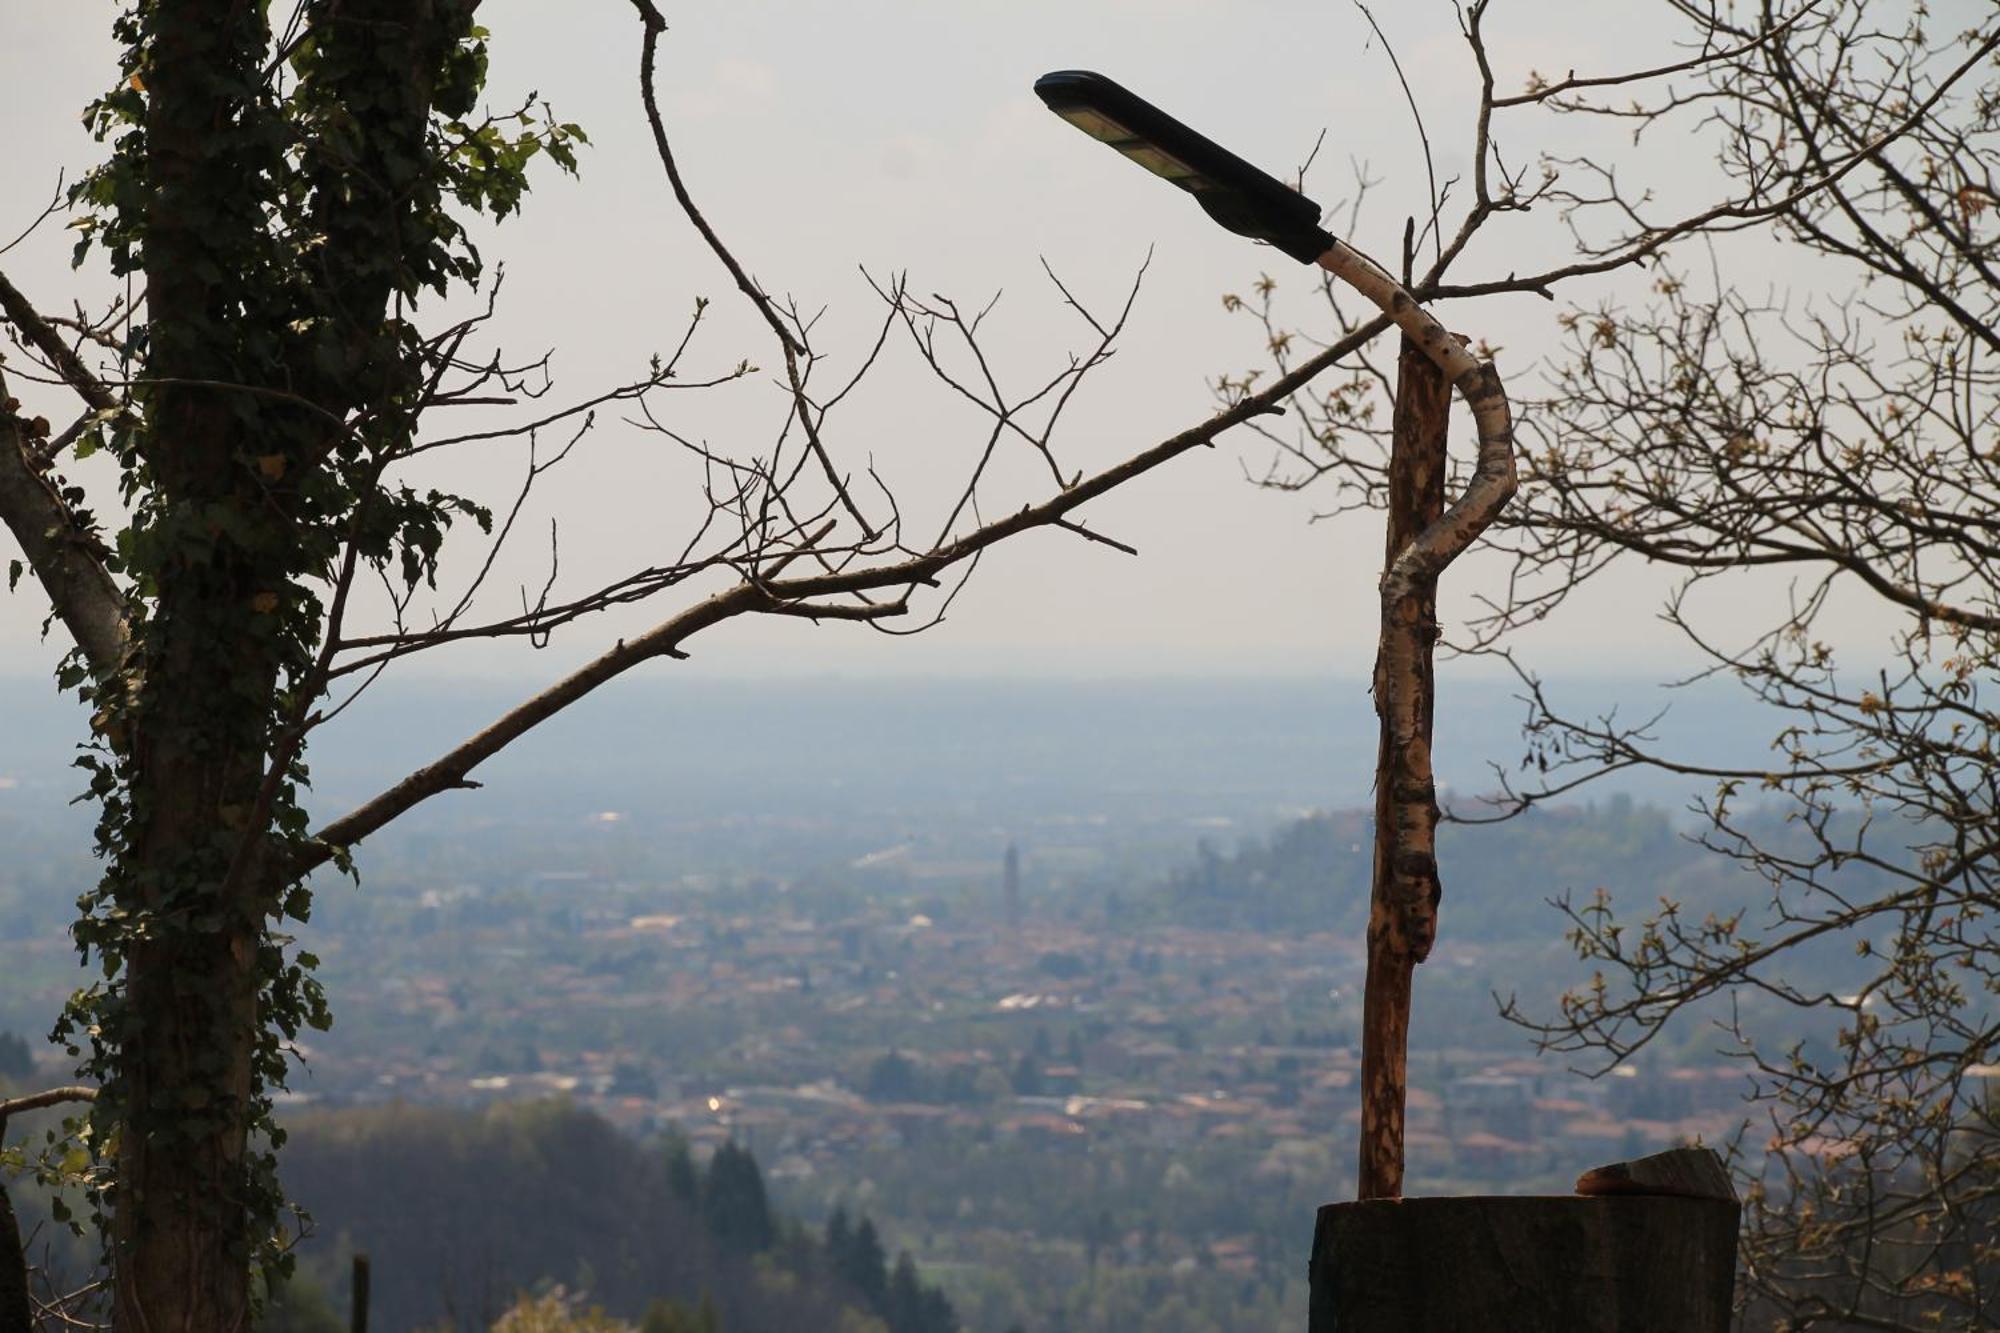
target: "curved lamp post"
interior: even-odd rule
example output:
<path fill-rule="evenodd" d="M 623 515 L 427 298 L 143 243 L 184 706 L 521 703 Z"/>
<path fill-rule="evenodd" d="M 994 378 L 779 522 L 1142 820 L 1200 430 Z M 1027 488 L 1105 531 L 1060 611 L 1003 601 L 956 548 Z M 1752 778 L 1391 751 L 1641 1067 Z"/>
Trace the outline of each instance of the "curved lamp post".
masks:
<path fill-rule="evenodd" d="M 1430 753 L 1429 663 L 1436 636 L 1434 601 L 1437 575 L 1481 534 L 1513 495 L 1516 484 L 1510 408 L 1493 364 L 1479 360 L 1384 269 L 1318 225 L 1322 211 L 1316 203 L 1102 75 L 1087 71 L 1057 71 L 1037 80 L 1034 91 L 1058 116 L 1185 191 L 1217 224 L 1340 277 L 1382 310 L 1469 404 L 1478 428 L 1478 458 L 1472 478 L 1457 500 L 1390 554 L 1380 585 L 1382 618 L 1375 682 L 1384 740 L 1377 778 L 1376 864 L 1368 934 L 1368 972 L 1363 1021 L 1363 1115 L 1358 1184 L 1360 1199 L 1399 1197 L 1402 1189 L 1406 1060 L 1412 969 L 1428 955 L 1435 936 L 1439 882 L 1435 850 L 1437 809 Z"/>

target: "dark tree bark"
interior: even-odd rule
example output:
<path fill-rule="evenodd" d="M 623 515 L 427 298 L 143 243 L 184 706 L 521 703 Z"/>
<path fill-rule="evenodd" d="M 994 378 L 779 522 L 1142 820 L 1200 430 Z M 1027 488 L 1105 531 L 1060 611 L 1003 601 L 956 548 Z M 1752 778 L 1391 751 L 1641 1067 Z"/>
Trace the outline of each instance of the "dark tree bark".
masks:
<path fill-rule="evenodd" d="M 0 1184 L 0 1333 L 33 1333 L 32 1309 L 29 1298 L 27 1262 L 15 1213 L 4 1186 Z"/>
<path fill-rule="evenodd" d="M 352 1259 L 350 1302 L 350 1333 L 368 1333 L 369 1325 L 371 1274 L 369 1255 L 357 1252 Z"/>
<path fill-rule="evenodd" d="M 36 1326 L 34 1306 L 30 1293 L 30 1272 L 16 1213 L 4 1185 L 0 1185 L 0 1333 L 33 1333 Z M 0 1142 L 4 1142 L 9 1119 L 16 1114 L 74 1102 L 89 1101 L 95 1099 L 95 1090 L 79 1086 L 65 1086 L 15 1098 L 0 1100 Z"/>

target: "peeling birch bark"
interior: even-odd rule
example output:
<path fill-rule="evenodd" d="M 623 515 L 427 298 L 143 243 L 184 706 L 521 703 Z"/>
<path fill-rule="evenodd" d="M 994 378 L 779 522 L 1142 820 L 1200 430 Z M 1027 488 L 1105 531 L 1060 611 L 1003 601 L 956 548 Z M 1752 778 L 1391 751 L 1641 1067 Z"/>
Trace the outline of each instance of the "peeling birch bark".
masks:
<path fill-rule="evenodd" d="M 1420 817 L 1436 810 L 1427 761 L 1433 729 L 1431 649 L 1435 622 L 1434 580 L 1420 580 L 1415 594 L 1384 605 L 1373 691 L 1380 724 L 1375 789 L 1375 838 L 1363 1022 L 1363 1097 L 1358 1178 L 1360 1198 L 1398 1198 L 1402 1185 L 1407 1036 L 1415 959 L 1404 917 L 1389 887 L 1398 877 L 1428 885 L 1427 903 L 1434 907 L 1439 888 L 1434 866 L 1404 864 L 1400 853 L 1402 814 L 1415 806 Z M 1451 387 L 1444 375 L 1407 336 L 1399 352 L 1386 503 L 1385 570 L 1414 537 L 1442 515 Z M 1394 662 L 1415 667 L 1416 678 L 1393 683 L 1384 676 Z"/>
<path fill-rule="evenodd" d="M 1381 308 L 1404 331 L 1390 476 L 1388 544 L 1380 587 L 1381 622 L 1374 685 L 1382 735 L 1377 770 L 1375 867 L 1368 930 L 1368 966 L 1363 1015 L 1362 1123 L 1357 1197 L 1368 1199 L 1402 1196 L 1408 1036 L 1414 967 L 1428 957 L 1434 942 L 1440 889 L 1435 840 L 1438 812 L 1431 755 L 1436 578 L 1490 525 L 1516 489 L 1511 413 L 1497 370 L 1477 359 L 1393 278 L 1361 254 L 1336 239 L 1318 262 Z M 1443 507 L 1444 433 L 1449 399 L 1439 376 L 1464 397 L 1473 411 L 1479 437 L 1476 469 L 1464 493 L 1448 508 Z"/>

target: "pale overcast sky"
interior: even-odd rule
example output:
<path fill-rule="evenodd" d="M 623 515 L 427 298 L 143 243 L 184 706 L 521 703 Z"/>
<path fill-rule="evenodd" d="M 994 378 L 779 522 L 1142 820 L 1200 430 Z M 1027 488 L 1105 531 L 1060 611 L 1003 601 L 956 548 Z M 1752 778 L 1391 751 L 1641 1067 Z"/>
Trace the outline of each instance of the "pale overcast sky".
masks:
<path fill-rule="evenodd" d="M 1393 71 L 1358 10 L 1343 4 L 1196 0 L 854 0 L 838 5 L 790 0 L 661 0 L 672 27 L 663 42 L 660 93 L 691 189 L 746 265 L 767 287 L 827 313 L 815 336 L 838 377 L 864 352 L 880 309 L 861 273 L 907 269 L 915 291 L 946 293 L 975 308 L 1002 289 L 988 350 L 1016 386 L 1049 374 L 1085 332 L 1040 274 L 1044 258 L 1089 302 L 1112 306 L 1150 246 L 1155 258 L 1122 351 L 1079 397 L 1061 446 L 1069 468 L 1103 466 L 1207 416 L 1213 376 L 1263 364 L 1255 326 L 1220 303 L 1267 271 L 1305 299 L 1311 274 L 1216 228 L 1182 197 L 1061 124 L 1031 96 L 1032 79 L 1053 67 L 1102 69 L 1278 174 L 1289 174 L 1327 133 L 1306 189 L 1331 210 L 1349 195 L 1356 160 L 1383 180 L 1353 240 L 1386 259 L 1423 192 L 1416 136 Z M 1089 523 L 1141 549 L 1137 561 L 1061 534 L 1031 535 L 992 552 L 945 624 L 915 640 L 791 621 L 730 625 L 695 642 L 689 671 L 853 674 L 1363 671 L 1373 652 L 1380 521 L 1365 515 L 1311 525 L 1314 498 L 1256 491 L 1242 479 L 1269 451 L 1246 432 L 1089 508 Z M 717 317 L 691 354 L 690 370 L 777 361 L 719 267 L 675 209 L 647 140 L 635 86 L 639 24 L 624 0 L 486 0 L 496 106 L 534 88 L 592 135 L 580 182 L 543 171 L 525 213 L 481 242 L 509 273 L 497 336 L 516 355 L 554 348 L 558 397 L 582 397 L 642 370 L 647 355 L 672 345 L 697 294 L 714 298 Z M 683 461 L 611 419 L 542 488 L 502 592 L 540 578 L 549 516 L 561 520 L 563 587 L 677 550 L 689 510 Z M 24 226 L 57 178 L 95 159 L 75 113 L 110 74 L 109 4 L 90 0 L 6 0 L 0 60 L 10 188 L 0 206 L 0 233 Z M 978 422 L 928 381 L 906 343 L 892 344 L 882 371 L 834 431 L 834 447 L 900 478 L 904 508 L 927 512 L 983 439 Z M 1518 90 L 1530 73 L 1627 69 L 1668 58 L 1665 6 L 1642 0 L 1499 0 L 1488 29 L 1502 90 Z M 1428 121 L 1442 177 L 1466 169 L 1472 66 L 1446 0 L 1412 0 L 1379 8 Z M 1542 660 L 1576 670 L 1649 666 L 1666 640 L 1652 621 L 1653 584 L 1619 582 L 1536 637 Z M 1449 309 L 1451 327 L 1499 345 L 1509 375 L 1527 375 L 1556 348 L 1555 307 L 1524 296 Z M 664 404 L 675 424 L 720 446 L 765 441 L 785 405 L 769 378 Z M 644 614 L 583 626 L 539 658 L 479 646 L 411 669 L 543 678 L 657 617 Z M 1480 278 L 1562 257 L 1566 239 L 1556 216 L 1532 215 L 1470 257 L 1458 276 Z M 58 309 L 78 287 L 64 264 L 69 238 L 52 226 L 0 262 L 34 300 Z M 1681 138 L 1621 151 L 1632 176 L 1693 195 L 1716 187 L 1702 154 Z M 36 640 L 43 607 L 31 584 L 0 602 L 0 672 L 41 671 L 56 653 Z M 1530 112 L 1495 127 L 1512 162 L 1578 147 L 1576 127 Z M 523 462 L 515 444 L 447 464 L 451 484 L 500 503 Z M 1039 497 L 1048 482 L 1020 459 L 1004 473 L 986 512 Z M 1480 572 L 1457 570 L 1450 600 L 1461 603 Z M 1608 289 L 1580 285 L 1566 295 L 1592 303 Z"/>

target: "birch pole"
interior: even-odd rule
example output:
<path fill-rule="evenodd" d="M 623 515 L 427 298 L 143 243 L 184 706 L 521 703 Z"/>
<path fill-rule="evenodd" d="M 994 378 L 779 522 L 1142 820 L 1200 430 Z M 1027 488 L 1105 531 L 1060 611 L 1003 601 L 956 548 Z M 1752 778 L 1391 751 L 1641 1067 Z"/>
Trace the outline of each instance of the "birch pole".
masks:
<path fill-rule="evenodd" d="M 1363 1019 L 1362 1124 L 1358 1170 L 1358 1198 L 1400 1198 L 1403 1180 L 1408 1037 L 1414 967 L 1428 956 L 1434 940 L 1441 887 L 1434 844 L 1438 813 L 1431 755 L 1434 688 L 1432 657 L 1438 634 L 1435 590 L 1439 574 L 1474 542 L 1516 491 L 1511 413 L 1499 375 L 1490 362 L 1481 362 L 1384 270 L 1337 239 L 1317 262 L 1384 310 L 1403 332 L 1389 482 L 1389 517 L 1374 690 L 1380 730 L 1376 786 L 1376 826 Z M 1449 386 L 1460 392 L 1472 410 L 1479 436 L 1476 468 L 1463 494 L 1447 509 L 1442 501 Z"/>

